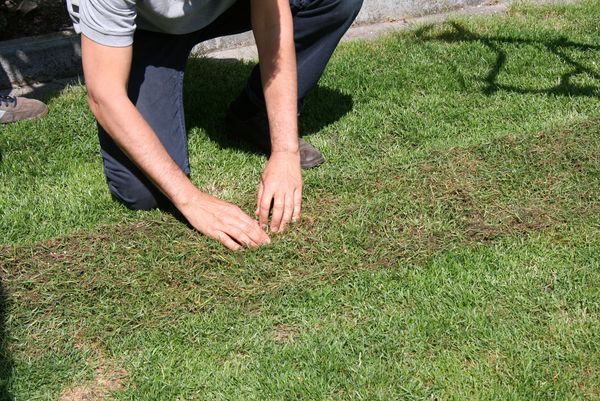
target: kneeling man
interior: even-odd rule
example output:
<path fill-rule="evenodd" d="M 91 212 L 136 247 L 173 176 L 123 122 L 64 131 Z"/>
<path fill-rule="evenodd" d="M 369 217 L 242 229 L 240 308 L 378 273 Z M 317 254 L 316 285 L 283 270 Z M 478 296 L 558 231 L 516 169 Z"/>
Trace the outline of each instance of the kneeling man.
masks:
<path fill-rule="evenodd" d="M 81 32 L 83 65 L 90 107 L 97 120 L 105 173 L 111 193 L 131 209 L 149 209 L 171 205 L 177 208 L 194 228 L 233 249 L 262 245 L 270 241 L 265 229 L 271 215 L 271 231 L 280 232 L 300 215 L 302 196 L 301 168 L 311 168 L 323 162 L 321 153 L 298 136 L 298 105 L 316 84 L 338 43 L 359 12 L 363 0 L 66 0 L 76 31 Z M 262 146 L 270 155 L 259 184 L 256 213 L 258 222 L 236 206 L 202 192 L 191 183 L 182 97 L 183 74 L 191 49 L 203 40 L 253 30 L 259 56 L 259 64 L 252 72 L 244 89 L 226 113 L 229 133 Z"/>

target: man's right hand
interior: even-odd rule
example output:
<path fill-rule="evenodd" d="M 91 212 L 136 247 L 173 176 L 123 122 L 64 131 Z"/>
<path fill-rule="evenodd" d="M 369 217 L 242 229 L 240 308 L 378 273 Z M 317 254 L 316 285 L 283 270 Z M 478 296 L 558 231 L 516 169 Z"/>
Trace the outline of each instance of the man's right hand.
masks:
<path fill-rule="evenodd" d="M 230 203 L 226 202 L 202 192 L 198 191 L 191 199 L 183 204 L 176 205 L 192 226 L 202 233 L 221 242 L 228 248 L 232 250 L 238 250 L 243 247 L 255 247 L 271 243 L 270 239 L 263 229 L 261 229 L 258 222 L 246 214 L 238 207 Z"/>

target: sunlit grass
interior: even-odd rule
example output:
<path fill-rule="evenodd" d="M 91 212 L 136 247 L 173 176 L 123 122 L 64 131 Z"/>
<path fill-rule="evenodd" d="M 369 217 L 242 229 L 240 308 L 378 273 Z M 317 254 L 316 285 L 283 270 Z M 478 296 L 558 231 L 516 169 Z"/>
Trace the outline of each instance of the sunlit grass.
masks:
<path fill-rule="evenodd" d="M 49 101 L 51 114 L 43 120 L 3 126 L 0 135 L 0 317 L 4 323 L 0 368 L 0 399 L 52 399 L 91 387 L 99 398 L 247 400 L 284 399 L 594 399 L 599 397 L 600 291 L 600 65 L 600 10 L 593 0 L 573 6 L 513 7 L 507 16 L 457 20 L 389 36 L 375 42 L 352 42 L 341 47 L 303 111 L 302 126 L 307 139 L 324 151 L 328 163 L 305 173 L 304 213 L 301 221 L 266 248 L 233 254 L 163 212 L 132 212 L 110 199 L 104 180 L 93 119 L 86 107 L 84 88 L 73 87 Z M 223 119 L 226 106 L 242 87 L 251 65 L 192 59 L 186 75 L 186 102 L 193 181 L 205 190 L 253 211 L 256 185 L 265 159 L 225 137 Z"/>

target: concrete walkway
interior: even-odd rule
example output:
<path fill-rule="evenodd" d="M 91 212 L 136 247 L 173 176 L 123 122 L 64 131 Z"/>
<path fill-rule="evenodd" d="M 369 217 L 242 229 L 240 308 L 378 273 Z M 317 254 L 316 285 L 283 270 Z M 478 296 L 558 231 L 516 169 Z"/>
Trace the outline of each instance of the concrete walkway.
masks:
<path fill-rule="evenodd" d="M 492 15 L 505 13 L 510 4 L 510 1 L 486 1 L 478 5 L 469 6 L 453 10 L 420 16 L 410 17 L 405 17 L 401 16 L 380 18 L 377 20 L 358 20 L 356 24 L 347 32 L 342 41 L 355 40 L 373 40 L 388 33 L 409 29 L 413 27 L 425 24 L 439 23 L 449 18 L 459 16 L 484 15 Z M 207 50 L 201 47 L 195 49 L 196 53 L 202 55 L 218 59 L 227 59 L 258 60 L 258 55 L 256 49 L 253 43 L 229 48 Z"/>
<path fill-rule="evenodd" d="M 81 81 L 81 69 L 79 37 L 72 32 L 67 32 L 39 37 L 34 40 L 29 38 L 0 42 L 0 94 L 27 95 L 34 97 L 43 97 L 49 92 L 57 92 L 69 84 Z M 346 35 L 344 40 L 369 40 L 391 32 L 403 30 L 419 25 L 441 22 L 448 18 L 459 16 L 482 15 L 489 15 L 505 13 L 511 0 L 433 0 L 421 1 L 399 0 L 365 0 L 364 6 L 355 24 Z M 258 58 L 251 33 L 215 39 L 205 42 L 194 49 L 194 54 L 218 59 L 233 59 L 254 60 Z M 529 0 L 533 3 L 571 3 L 577 0 Z"/>

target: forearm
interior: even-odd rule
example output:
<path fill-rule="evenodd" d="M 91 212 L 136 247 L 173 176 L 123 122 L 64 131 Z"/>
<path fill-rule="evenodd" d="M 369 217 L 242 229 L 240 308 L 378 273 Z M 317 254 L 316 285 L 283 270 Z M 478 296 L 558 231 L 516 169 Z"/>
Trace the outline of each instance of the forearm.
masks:
<path fill-rule="evenodd" d="M 261 73 L 271 135 L 272 152 L 298 152 L 297 99 L 297 73 L 292 19 L 288 0 L 259 0 L 252 3 L 252 23 L 260 59 Z"/>
<path fill-rule="evenodd" d="M 127 97 L 123 96 L 117 96 L 113 93 L 109 99 L 105 99 L 100 95 L 90 94 L 90 104 L 96 118 L 117 144 L 151 181 L 179 208 L 184 206 L 191 196 L 198 192 L 189 179 L 168 153 L 154 132 Z"/>
<path fill-rule="evenodd" d="M 90 108 L 98 121 L 117 144 L 151 181 L 178 207 L 193 193 L 195 189 L 187 177 L 172 159 L 154 132 L 129 99 L 127 95 L 127 85 L 131 64 L 132 47 L 115 48 L 101 45 L 82 35 L 82 58 Z"/>
<path fill-rule="evenodd" d="M 257 197 L 257 214 L 261 225 L 266 225 L 272 208 L 271 229 L 276 232 L 284 230 L 290 221 L 296 221 L 300 215 L 302 196 L 302 183 L 297 118 L 297 74 L 292 17 L 288 0 L 252 0 L 252 26 L 258 48 L 264 94 L 268 115 L 271 140 L 271 155 L 262 176 Z"/>

